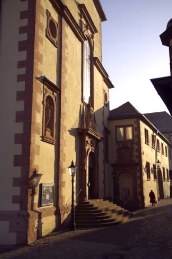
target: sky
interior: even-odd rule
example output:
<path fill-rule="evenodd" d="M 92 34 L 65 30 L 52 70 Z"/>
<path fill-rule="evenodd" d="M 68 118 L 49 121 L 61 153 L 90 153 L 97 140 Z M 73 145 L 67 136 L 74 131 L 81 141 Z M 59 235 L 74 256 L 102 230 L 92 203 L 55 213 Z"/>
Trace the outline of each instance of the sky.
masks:
<path fill-rule="evenodd" d="M 107 72 L 114 86 L 114 89 L 110 90 L 110 109 L 116 108 L 128 101 L 140 112 L 143 113 L 165 111 L 169 112 L 167 108 L 158 94 L 150 80 L 150 79 L 162 77 L 170 75 L 169 56 L 169 48 L 163 45 L 162 44 L 159 35 L 165 31 L 168 22 L 172 17 L 172 0 L 100 0 L 107 19 L 107 21 L 102 22 L 102 59 L 103 65 Z"/>

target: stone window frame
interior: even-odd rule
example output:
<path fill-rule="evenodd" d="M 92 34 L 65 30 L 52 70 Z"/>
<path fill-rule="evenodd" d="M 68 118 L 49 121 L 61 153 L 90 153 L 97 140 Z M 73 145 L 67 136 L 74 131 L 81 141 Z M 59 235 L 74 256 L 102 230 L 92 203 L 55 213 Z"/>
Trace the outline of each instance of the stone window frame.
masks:
<path fill-rule="evenodd" d="M 119 142 L 132 142 L 134 139 L 134 128 L 132 124 L 127 124 L 129 125 L 119 125 L 115 127 L 116 136 L 116 140 L 117 144 Z M 131 138 L 127 138 L 127 133 L 130 128 L 131 130 Z M 120 134 L 119 130 L 121 129 L 122 130 L 121 132 Z M 120 135 L 122 133 L 121 137 Z"/>
<path fill-rule="evenodd" d="M 43 99 L 42 104 L 43 104 L 42 123 L 42 133 L 41 140 L 50 144 L 55 144 L 56 138 L 56 123 L 57 105 L 58 105 L 57 100 L 57 94 L 59 91 L 58 87 L 52 82 L 44 76 L 40 78 L 43 83 Z M 49 101 L 50 99 L 51 101 L 51 105 L 49 104 L 47 104 L 47 97 Z M 50 114 L 46 114 L 49 112 L 50 112 Z"/>
<path fill-rule="evenodd" d="M 151 179 L 151 174 L 150 171 L 151 173 L 150 167 L 150 163 L 148 162 L 146 162 L 146 169 L 147 181 L 150 181 Z"/>
<path fill-rule="evenodd" d="M 144 130 L 145 140 L 145 144 L 149 145 L 149 133 L 148 129 L 145 128 Z"/>
<path fill-rule="evenodd" d="M 82 101 L 93 108 L 94 108 L 94 83 L 93 66 L 94 46 L 94 34 L 98 32 L 98 31 L 85 5 L 86 4 L 79 4 L 80 16 L 80 22 L 82 33 L 83 33 L 85 38 L 82 44 L 82 69 L 83 73 L 82 92 Z M 89 65 L 88 67 L 88 62 L 85 62 L 85 58 L 89 58 L 85 55 L 88 51 L 89 48 L 89 54 L 90 56 L 89 61 Z M 89 81 L 89 85 L 85 84 L 87 83 L 85 82 L 89 80 L 84 80 L 86 74 L 90 75 Z M 89 89 L 89 98 L 87 98 L 88 96 L 88 92 L 85 96 L 85 94 Z"/>
<path fill-rule="evenodd" d="M 46 37 L 50 40 L 52 44 L 56 47 L 58 46 L 58 24 L 57 22 L 52 16 L 48 9 L 46 11 L 47 18 L 46 33 Z"/>

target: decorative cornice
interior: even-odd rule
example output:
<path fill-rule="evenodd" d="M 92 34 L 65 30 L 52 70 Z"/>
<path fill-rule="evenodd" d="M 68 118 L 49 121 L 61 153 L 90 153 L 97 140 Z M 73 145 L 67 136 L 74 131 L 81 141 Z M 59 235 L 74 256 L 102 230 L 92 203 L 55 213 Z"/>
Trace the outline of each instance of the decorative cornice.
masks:
<path fill-rule="evenodd" d="M 82 42 L 86 39 L 80 27 L 71 13 L 67 6 L 66 6 L 59 0 L 50 0 L 52 4 L 58 13 L 60 13 L 62 16 L 66 21 L 75 34 L 78 39 Z"/>
<path fill-rule="evenodd" d="M 101 20 L 102 21 L 106 21 L 107 20 L 104 12 L 100 2 L 99 0 L 93 0 L 93 1 L 98 13 Z"/>
<path fill-rule="evenodd" d="M 61 13 L 64 8 L 64 4 L 60 1 L 62 0 L 50 0 L 50 1 L 56 10 L 60 13 Z"/>
<path fill-rule="evenodd" d="M 83 4 L 79 4 L 79 7 L 80 11 L 88 25 L 90 29 L 93 34 L 97 33 L 98 31 L 95 25 L 94 24 L 94 23 L 85 5 Z"/>
<path fill-rule="evenodd" d="M 78 39 L 82 42 L 83 41 L 86 39 L 82 31 L 81 30 L 80 26 L 78 25 L 73 16 L 67 7 L 66 6 L 64 7 L 63 16 L 68 23 L 71 28 L 75 34 Z"/>
<path fill-rule="evenodd" d="M 99 57 L 94 57 L 93 60 L 94 64 L 98 70 L 101 74 L 104 80 L 104 81 L 108 87 L 109 88 L 114 88 L 114 86 L 110 80 L 108 75 L 102 64 L 98 58 Z"/>
<path fill-rule="evenodd" d="M 60 92 L 60 90 L 58 86 L 51 81 L 45 76 L 39 76 L 41 77 L 36 77 L 37 81 L 38 80 L 42 83 L 49 87 L 51 89 L 56 92 Z"/>
<path fill-rule="evenodd" d="M 99 141 L 103 140 L 103 136 L 99 133 L 95 131 L 92 129 L 78 128 L 78 133 L 79 133 L 93 137 Z"/>

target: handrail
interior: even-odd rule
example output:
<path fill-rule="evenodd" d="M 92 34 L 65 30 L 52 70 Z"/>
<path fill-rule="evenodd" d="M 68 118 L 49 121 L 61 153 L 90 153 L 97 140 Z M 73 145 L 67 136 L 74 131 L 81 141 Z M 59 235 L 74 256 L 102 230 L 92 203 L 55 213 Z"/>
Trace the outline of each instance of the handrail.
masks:
<path fill-rule="evenodd" d="M 77 204 L 77 199 L 82 191 L 82 190 L 81 188 L 76 196 L 76 200 L 75 200 Z"/>
<path fill-rule="evenodd" d="M 63 214 L 68 213 L 70 210 L 71 202 L 71 198 L 69 198 L 65 205 L 65 208 Z M 77 203 L 77 199 L 82 191 L 82 190 L 81 188 L 76 196 L 75 203 Z"/>

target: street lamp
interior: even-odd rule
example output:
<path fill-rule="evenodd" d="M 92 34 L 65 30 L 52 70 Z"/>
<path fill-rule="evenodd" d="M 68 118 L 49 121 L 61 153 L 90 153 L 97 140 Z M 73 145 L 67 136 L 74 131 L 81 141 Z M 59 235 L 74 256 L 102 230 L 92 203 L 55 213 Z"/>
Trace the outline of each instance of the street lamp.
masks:
<path fill-rule="evenodd" d="M 76 229 L 75 220 L 75 215 L 74 200 L 74 178 L 76 174 L 76 170 L 77 168 L 74 163 L 72 159 L 71 165 L 68 167 L 70 176 L 71 176 L 72 188 L 72 194 L 71 209 L 71 230 L 75 231 L 74 230 Z"/>

